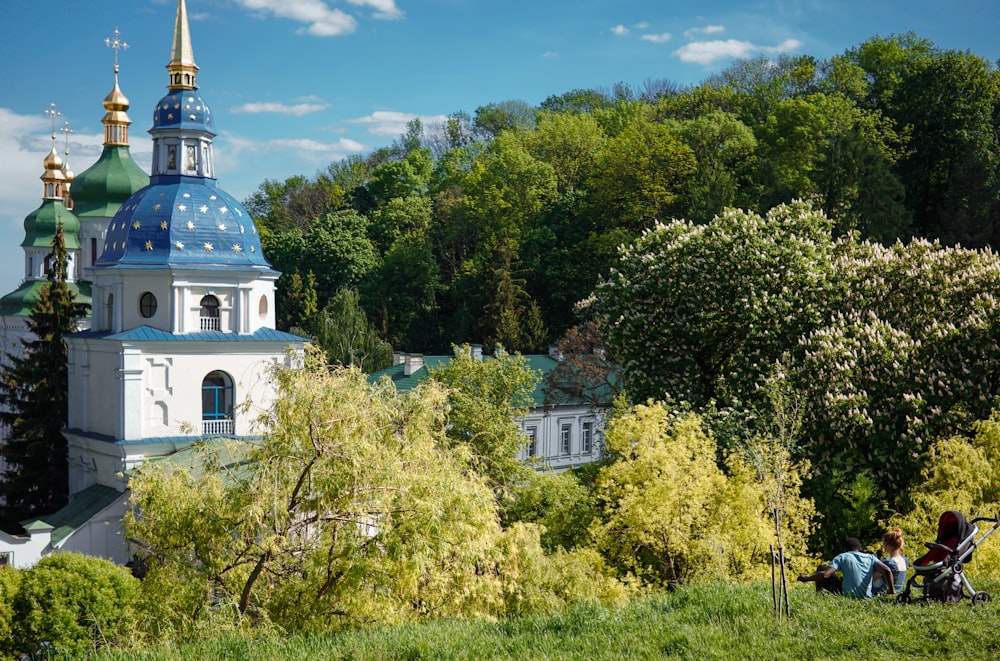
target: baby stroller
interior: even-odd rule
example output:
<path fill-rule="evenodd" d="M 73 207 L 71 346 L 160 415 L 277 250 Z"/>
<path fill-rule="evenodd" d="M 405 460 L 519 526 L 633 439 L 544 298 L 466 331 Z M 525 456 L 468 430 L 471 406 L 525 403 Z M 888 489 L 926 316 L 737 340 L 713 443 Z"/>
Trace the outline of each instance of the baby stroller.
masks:
<path fill-rule="evenodd" d="M 937 601 L 945 603 L 957 603 L 964 597 L 968 597 L 973 605 L 992 601 L 989 592 L 976 591 L 964 573 L 964 565 L 971 560 L 973 552 L 988 537 L 1000 527 L 1000 518 L 977 517 L 970 522 L 959 512 L 947 511 L 939 518 L 936 542 L 924 544 L 930 551 L 913 563 L 914 575 L 907 581 L 905 589 L 897 598 L 900 603 Z M 994 525 L 977 538 L 981 531 L 977 524 L 985 522 Z M 914 590 L 919 590 L 921 596 L 913 597 Z"/>

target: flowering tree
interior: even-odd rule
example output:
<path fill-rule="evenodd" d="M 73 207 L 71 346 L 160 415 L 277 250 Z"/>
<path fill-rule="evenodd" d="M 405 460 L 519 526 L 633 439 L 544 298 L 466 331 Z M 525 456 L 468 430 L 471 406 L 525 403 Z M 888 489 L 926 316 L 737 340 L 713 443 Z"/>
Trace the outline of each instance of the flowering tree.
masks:
<path fill-rule="evenodd" d="M 655 226 L 622 252 L 619 265 L 596 291 L 598 309 L 606 315 L 602 331 L 621 359 L 627 389 L 636 401 L 667 396 L 700 405 L 712 400 L 746 397 L 754 392 L 755 385 L 781 355 L 794 348 L 799 337 L 819 326 L 825 318 L 831 292 L 833 252 L 830 220 L 804 203 L 778 206 L 765 216 L 731 208 L 704 226 L 681 220 Z"/>

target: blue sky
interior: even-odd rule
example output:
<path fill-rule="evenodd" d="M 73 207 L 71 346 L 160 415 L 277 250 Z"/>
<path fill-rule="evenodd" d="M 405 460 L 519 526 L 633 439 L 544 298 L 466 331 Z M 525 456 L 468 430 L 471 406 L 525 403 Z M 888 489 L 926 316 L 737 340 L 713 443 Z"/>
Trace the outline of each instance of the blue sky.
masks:
<path fill-rule="evenodd" d="M 968 50 L 995 62 L 1000 58 L 1000 4 L 994 0 L 706 0 L 699 2 L 608 0 L 187 0 L 200 92 L 212 108 L 219 136 L 215 140 L 216 172 L 221 187 L 241 200 L 267 178 L 282 179 L 295 174 L 313 175 L 332 161 L 389 144 L 414 116 L 431 125 L 451 113 L 513 98 L 536 105 L 547 97 L 577 88 L 610 87 L 620 80 L 638 88 L 649 79 L 669 79 L 682 84 L 697 83 L 741 57 L 785 52 L 827 58 L 874 36 L 914 31 L 943 48 Z M 95 160 L 102 146 L 101 101 L 112 87 L 114 52 L 104 44 L 117 28 L 129 47 L 119 52 L 121 88 L 131 101 L 131 145 L 138 164 L 149 170 L 151 109 L 164 93 L 176 0 L 3 0 L 4 38 L 0 45 L 0 294 L 14 289 L 23 277 L 22 220 L 40 203 L 42 160 L 49 149 L 51 126 L 43 111 L 54 101 L 70 127 L 70 167 L 79 174 Z"/>

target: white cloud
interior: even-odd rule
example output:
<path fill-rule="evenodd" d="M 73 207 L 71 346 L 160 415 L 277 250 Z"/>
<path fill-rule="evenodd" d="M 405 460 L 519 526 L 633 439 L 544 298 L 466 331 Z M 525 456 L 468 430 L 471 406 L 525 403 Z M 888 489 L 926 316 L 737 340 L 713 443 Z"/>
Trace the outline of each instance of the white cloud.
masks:
<path fill-rule="evenodd" d="M 421 116 L 416 114 L 393 111 L 376 111 L 365 117 L 348 120 L 348 123 L 366 125 L 369 133 L 373 135 L 397 137 L 405 133 L 408 123 L 414 119 L 419 119 L 426 129 L 437 124 L 442 124 L 447 121 L 447 117 L 443 115 L 429 116 Z"/>
<path fill-rule="evenodd" d="M 692 39 L 698 35 L 704 35 L 719 34 L 725 32 L 726 28 L 721 25 L 710 25 L 702 27 L 687 29 L 684 34 L 688 39 Z"/>
<path fill-rule="evenodd" d="M 557 57 L 558 57 L 558 52 L 551 51 L 547 51 L 542 54 L 542 57 L 546 58 Z"/>
<path fill-rule="evenodd" d="M 655 43 L 664 43 L 670 40 L 672 35 L 669 33 L 661 33 L 659 34 L 646 34 L 641 36 L 641 39 Z"/>
<path fill-rule="evenodd" d="M 610 31 L 614 34 L 618 36 L 623 36 L 629 34 L 629 29 L 620 23 L 619 25 L 613 27 Z"/>
<path fill-rule="evenodd" d="M 776 46 L 759 46 L 747 41 L 729 39 L 697 42 L 693 42 L 678 49 L 674 54 L 685 62 L 709 65 L 721 59 L 742 58 L 747 57 L 755 53 L 782 53 L 795 50 L 801 46 L 801 42 L 794 39 L 789 39 Z"/>
<path fill-rule="evenodd" d="M 232 108 L 231 111 L 236 114 L 247 114 L 270 113 L 289 115 L 299 117 L 324 110 L 329 105 L 321 103 L 298 103 L 293 105 L 275 102 L 249 102 Z"/>
<path fill-rule="evenodd" d="M 316 36 L 335 36 L 355 32 L 357 25 L 356 20 L 348 14 L 338 9 L 333 9 L 323 0 L 235 0 L 241 5 L 246 8 L 263 12 L 270 12 L 279 17 L 307 23 L 309 26 L 299 31 Z"/>
<path fill-rule="evenodd" d="M 395 6 L 395 0 L 348 0 L 348 3 L 359 6 L 369 6 L 377 11 L 372 16 L 379 19 L 398 19 L 404 17 L 404 13 Z"/>
<path fill-rule="evenodd" d="M 649 23 L 647 22 L 641 22 L 634 25 L 635 29 L 640 30 L 644 30 L 649 28 Z"/>

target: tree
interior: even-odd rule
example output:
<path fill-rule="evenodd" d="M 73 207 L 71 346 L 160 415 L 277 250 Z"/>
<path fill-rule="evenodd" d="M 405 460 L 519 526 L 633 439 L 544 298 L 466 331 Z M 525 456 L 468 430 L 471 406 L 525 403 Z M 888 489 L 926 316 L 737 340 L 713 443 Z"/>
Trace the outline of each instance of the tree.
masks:
<path fill-rule="evenodd" d="M 799 337 L 825 321 L 833 292 L 830 274 L 834 254 L 830 220 L 806 203 L 778 206 L 764 217 L 731 208 L 704 226 L 680 220 L 658 225 L 622 251 L 619 266 L 597 287 L 595 308 L 602 316 L 601 331 L 621 361 L 627 390 L 634 401 L 671 398 L 701 407 L 715 399 L 724 405 L 755 397 L 756 385 L 785 351 L 794 351 Z"/>
<path fill-rule="evenodd" d="M 595 408 L 608 408 L 621 392 L 622 384 L 621 368 L 607 343 L 603 338 L 597 321 L 590 320 L 570 328 L 555 346 L 560 358 L 558 364 L 546 376 L 544 391 L 547 405 L 565 402 L 583 402 Z"/>
<path fill-rule="evenodd" d="M 525 415 L 540 376 L 529 367 L 523 356 L 507 353 L 499 346 L 492 358 L 481 360 L 474 357 L 468 344 L 455 347 L 455 358 L 445 364 L 430 370 L 432 379 L 448 389 L 449 410 L 447 438 L 452 447 L 468 449 L 471 465 L 484 476 L 500 500 L 506 499 L 510 486 L 518 483 L 528 470 L 516 455 L 528 441 L 516 419 Z"/>
<path fill-rule="evenodd" d="M 616 460 L 599 472 L 596 488 L 597 498 L 605 503 L 602 519 L 591 527 L 597 546 L 613 565 L 634 573 L 652 585 L 707 579 L 735 578 L 761 575 L 766 565 L 761 549 L 775 538 L 768 523 L 766 500 L 751 471 L 733 454 L 727 458 L 725 471 L 716 464 L 718 448 L 713 438 L 704 431 L 699 417 L 690 415 L 672 416 L 664 404 L 639 405 L 613 420 L 605 439 Z M 804 535 L 798 535 L 799 550 L 804 551 Z M 808 525 L 808 517 L 794 523 Z"/>
<path fill-rule="evenodd" d="M 8 430 L 6 443 L 0 449 L 6 465 L 0 489 L 4 501 L 2 518 L 8 525 L 32 516 L 57 510 L 66 504 L 68 493 L 67 443 L 62 431 L 68 420 L 68 396 L 67 351 L 64 336 L 77 330 L 77 321 L 87 314 L 87 305 L 79 302 L 67 282 L 68 257 L 61 223 L 53 237 L 48 282 L 40 288 L 28 322 L 31 339 L 22 339 L 23 353 L 7 354 L 8 367 L 0 380 L 0 419 Z"/>
<path fill-rule="evenodd" d="M 307 330 L 312 333 L 314 340 L 324 351 L 330 364 L 358 368 L 367 374 L 392 365 L 392 346 L 381 339 L 377 331 L 369 322 L 359 303 L 358 292 L 351 290 L 340 290 L 321 311 L 308 320 Z"/>
<path fill-rule="evenodd" d="M 492 614 L 500 610 L 499 578 L 493 570 L 500 531 L 494 496 L 480 477 L 469 471 L 465 453 L 445 442 L 445 392 L 433 382 L 400 396 L 389 382 L 369 386 L 360 370 L 328 369 L 310 357 L 308 370 L 277 370 L 277 404 L 261 420 L 264 438 L 258 445 L 203 443 L 189 460 L 142 466 L 131 482 L 133 507 L 126 520 L 127 535 L 148 550 L 149 572 L 145 581 L 158 586 L 176 627 L 194 620 L 210 602 L 215 609 L 231 607 L 236 615 L 264 617 L 287 629 L 316 630 L 369 622 L 395 622 L 420 617 L 460 617 Z"/>

